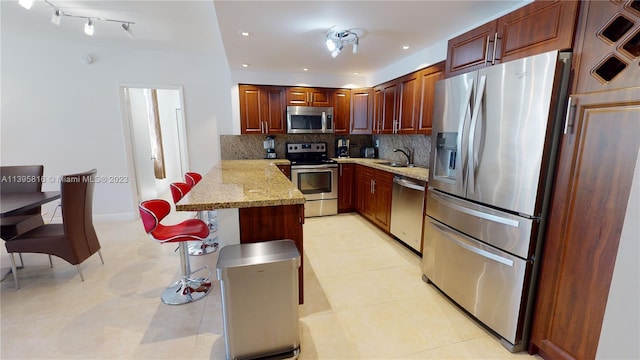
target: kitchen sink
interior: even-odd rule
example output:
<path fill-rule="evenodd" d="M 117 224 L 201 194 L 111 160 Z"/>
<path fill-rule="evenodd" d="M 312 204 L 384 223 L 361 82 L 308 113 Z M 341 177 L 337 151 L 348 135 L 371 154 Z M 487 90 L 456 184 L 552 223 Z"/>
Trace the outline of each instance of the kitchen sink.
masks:
<path fill-rule="evenodd" d="M 389 162 L 381 162 L 377 164 L 393 167 L 413 167 L 416 165 L 403 163 Z"/>

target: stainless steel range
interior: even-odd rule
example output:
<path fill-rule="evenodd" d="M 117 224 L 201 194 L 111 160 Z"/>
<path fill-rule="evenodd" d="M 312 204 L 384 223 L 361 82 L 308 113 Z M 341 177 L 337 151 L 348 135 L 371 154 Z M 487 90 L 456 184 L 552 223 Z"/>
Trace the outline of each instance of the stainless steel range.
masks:
<path fill-rule="evenodd" d="M 338 165 L 336 161 L 328 158 L 326 142 L 317 142 L 313 143 L 286 143 L 285 157 L 291 162 L 291 178 L 294 184 L 304 195 L 306 200 L 305 205 L 305 217 L 313 217 L 337 214 L 338 182 Z"/>

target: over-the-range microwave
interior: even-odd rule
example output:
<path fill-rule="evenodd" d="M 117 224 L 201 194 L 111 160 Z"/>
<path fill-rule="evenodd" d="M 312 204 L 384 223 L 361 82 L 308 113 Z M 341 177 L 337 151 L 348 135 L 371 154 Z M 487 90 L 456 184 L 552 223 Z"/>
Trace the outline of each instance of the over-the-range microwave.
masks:
<path fill-rule="evenodd" d="M 292 134 L 303 134 L 326 133 L 334 133 L 333 111 L 333 107 L 321 107 L 299 106 L 287 106 L 287 133 Z"/>

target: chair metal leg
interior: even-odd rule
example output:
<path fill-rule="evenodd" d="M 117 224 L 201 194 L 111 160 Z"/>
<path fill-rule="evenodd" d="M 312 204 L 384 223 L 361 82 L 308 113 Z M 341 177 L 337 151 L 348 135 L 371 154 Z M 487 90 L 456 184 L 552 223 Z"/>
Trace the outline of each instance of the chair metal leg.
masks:
<path fill-rule="evenodd" d="M 19 284 L 17 276 L 17 268 L 15 263 L 14 254 L 15 253 L 10 253 L 10 257 L 11 261 L 12 272 L 16 286 L 16 290 L 19 289 Z"/>
<path fill-rule="evenodd" d="M 98 250 L 98 253 L 102 264 L 104 265 L 103 257 L 101 253 L 101 250 Z"/>
<path fill-rule="evenodd" d="M 22 253 L 18 253 L 19 255 L 19 257 L 22 269 L 24 267 L 24 263 L 22 255 Z"/>
<path fill-rule="evenodd" d="M 181 279 L 168 287 L 162 293 L 161 298 L 164 303 L 170 305 L 177 305 L 189 303 L 201 299 L 209 293 L 212 287 L 209 277 L 212 275 L 211 269 L 206 266 L 191 273 L 188 252 L 188 243 L 185 241 L 180 243 L 179 247 L 181 266 Z M 204 269 L 209 269 L 209 276 L 201 278 L 194 278 L 190 276 Z"/>
<path fill-rule="evenodd" d="M 53 268 L 52 257 L 51 255 L 48 255 L 50 264 L 50 267 Z"/>
<path fill-rule="evenodd" d="M 79 263 L 77 266 L 76 264 L 76 267 L 80 276 L 82 281 L 84 281 L 84 278 L 80 268 L 80 267 Z"/>

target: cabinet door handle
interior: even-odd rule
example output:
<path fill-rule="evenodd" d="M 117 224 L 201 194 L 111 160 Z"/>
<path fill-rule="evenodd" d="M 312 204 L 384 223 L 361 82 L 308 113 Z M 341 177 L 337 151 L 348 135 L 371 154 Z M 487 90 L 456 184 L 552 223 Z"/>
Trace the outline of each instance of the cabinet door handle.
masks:
<path fill-rule="evenodd" d="M 339 164 L 339 176 L 342 177 L 342 173 L 343 169 L 342 171 L 343 165 L 341 164 Z"/>
<path fill-rule="evenodd" d="M 485 52 L 485 58 L 484 65 L 486 66 L 488 62 L 489 54 L 489 46 L 491 41 L 490 40 L 490 35 L 487 35 L 486 47 Z"/>
<path fill-rule="evenodd" d="M 376 181 L 374 180 L 372 180 L 372 194 L 375 194 L 376 188 Z"/>
<path fill-rule="evenodd" d="M 573 121 L 575 113 L 576 106 L 573 102 L 573 98 L 569 95 L 565 119 L 564 129 L 563 133 L 566 135 L 569 131 L 573 132 Z"/>
<path fill-rule="evenodd" d="M 492 61 L 492 65 L 495 65 L 496 56 L 497 46 L 498 37 L 498 33 L 496 32 L 494 36 L 493 54 Z"/>

